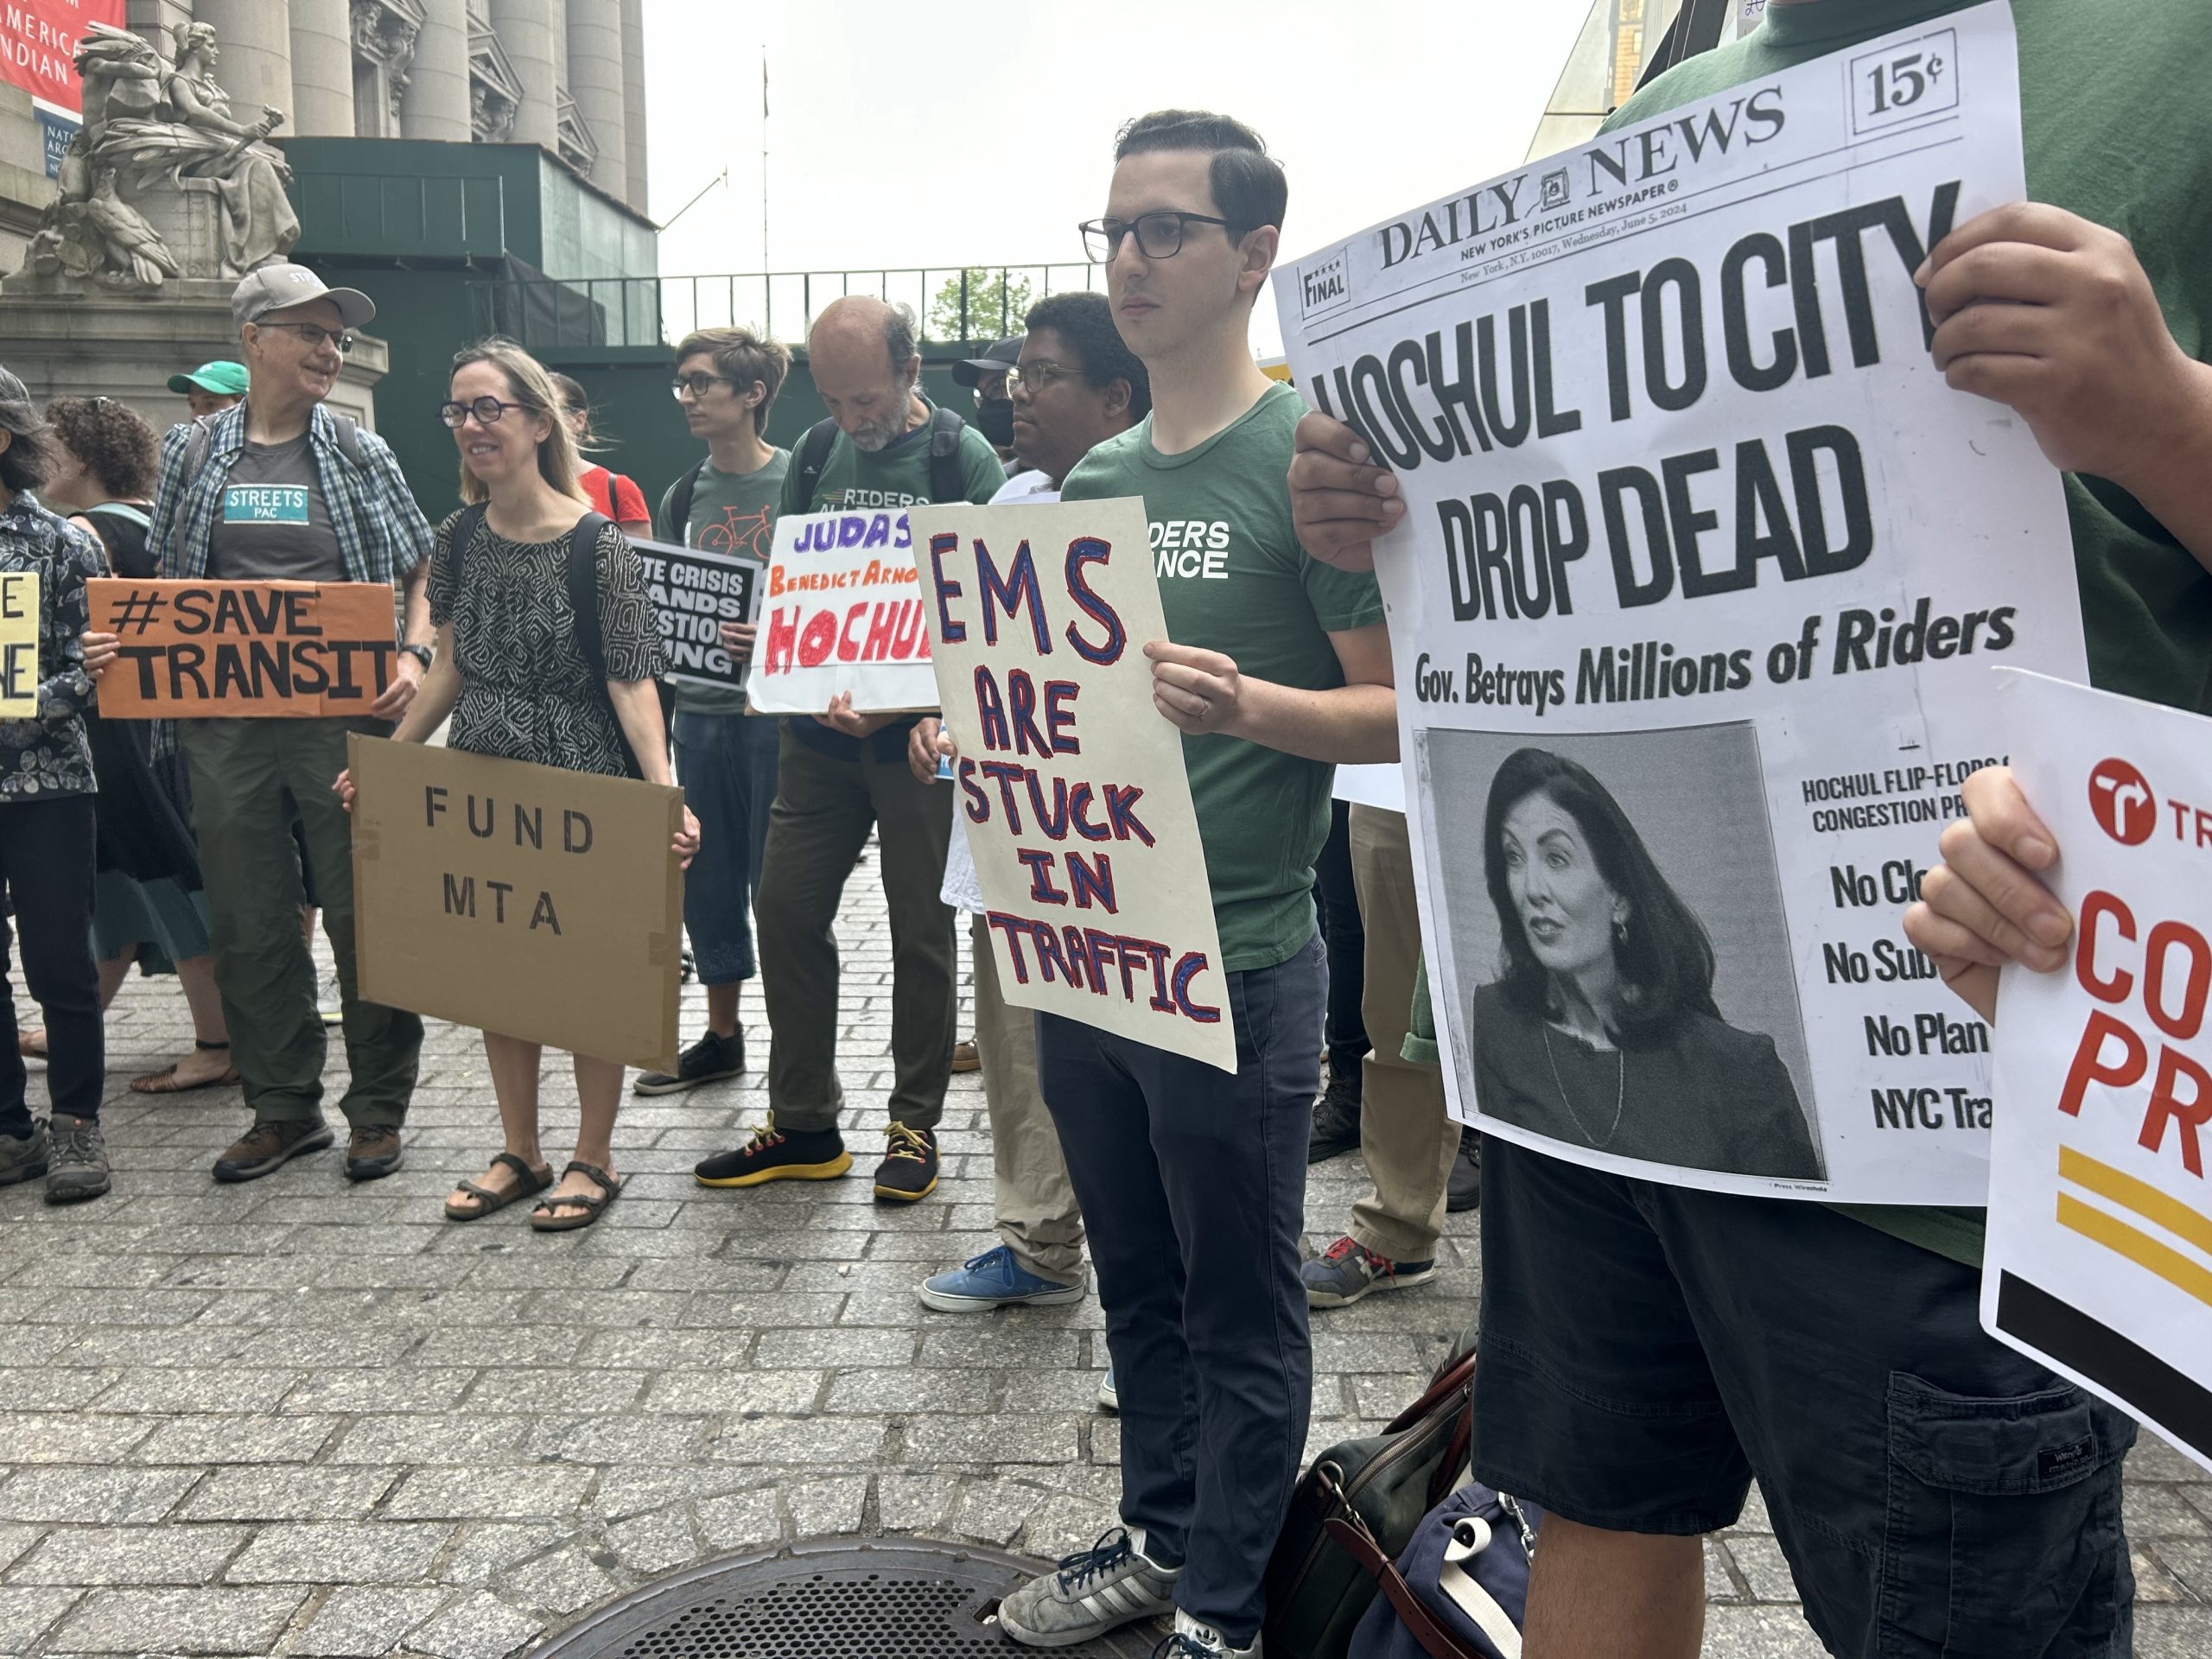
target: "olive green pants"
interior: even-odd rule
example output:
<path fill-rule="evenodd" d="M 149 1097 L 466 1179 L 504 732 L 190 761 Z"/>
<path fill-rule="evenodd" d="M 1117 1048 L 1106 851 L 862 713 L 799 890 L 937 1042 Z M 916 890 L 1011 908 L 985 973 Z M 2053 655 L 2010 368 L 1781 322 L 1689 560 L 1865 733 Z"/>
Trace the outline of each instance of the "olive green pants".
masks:
<path fill-rule="evenodd" d="M 191 774 L 194 823 L 208 906 L 213 969 L 230 1033 L 232 1058 L 257 1122 L 309 1120 L 321 1115 L 327 1037 L 317 1008 L 315 966 L 301 926 L 302 876 L 290 824 L 299 818 L 342 996 L 342 1027 L 351 1076 L 340 1109 L 354 1127 L 403 1122 L 417 1075 L 424 1027 L 416 1014 L 365 1002 L 357 996 L 351 825 L 331 786 L 346 765 L 348 731 L 384 735 L 388 725 L 366 719 L 216 718 L 179 721 L 179 737 Z"/>

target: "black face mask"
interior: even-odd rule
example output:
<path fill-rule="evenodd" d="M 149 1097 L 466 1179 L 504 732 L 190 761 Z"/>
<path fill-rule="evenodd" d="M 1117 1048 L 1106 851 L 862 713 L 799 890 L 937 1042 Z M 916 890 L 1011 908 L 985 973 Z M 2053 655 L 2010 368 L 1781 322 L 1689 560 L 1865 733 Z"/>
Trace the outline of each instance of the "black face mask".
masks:
<path fill-rule="evenodd" d="M 980 401 L 973 423 L 991 443 L 998 447 L 1010 447 L 1013 441 L 1013 410 L 1010 400 L 1000 398 Z"/>

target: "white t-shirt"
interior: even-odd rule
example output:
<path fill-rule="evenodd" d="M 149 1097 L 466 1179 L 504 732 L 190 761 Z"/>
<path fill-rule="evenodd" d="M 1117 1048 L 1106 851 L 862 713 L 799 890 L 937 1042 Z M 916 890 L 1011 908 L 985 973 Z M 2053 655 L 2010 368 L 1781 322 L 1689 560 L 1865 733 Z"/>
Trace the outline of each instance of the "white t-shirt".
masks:
<path fill-rule="evenodd" d="M 964 822 L 955 800 L 945 873 L 939 895 L 943 903 L 969 914 L 981 914 L 986 908 L 964 829 Z M 1013 476 L 994 496 L 988 505 L 1018 504 L 1027 505 L 1050 504 L 1059 500 L 1059 489 L 1042 469 L 1031 469 Z"/>

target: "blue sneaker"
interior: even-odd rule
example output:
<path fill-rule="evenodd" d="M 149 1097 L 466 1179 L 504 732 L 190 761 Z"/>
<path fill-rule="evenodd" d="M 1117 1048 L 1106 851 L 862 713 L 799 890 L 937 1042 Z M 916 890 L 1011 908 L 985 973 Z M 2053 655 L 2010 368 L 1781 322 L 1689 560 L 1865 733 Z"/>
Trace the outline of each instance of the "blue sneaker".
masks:
<path fill-rule="evenodd" d="M 1067 1284 L 1042 1278 L 1021 1268 L 1010 1248 L 1001 1244 L 955 1268 L 928 1279 L 917 1290 L 922 1304 L 938 1311 L 957 1313 L 979 1312 L 1007 1306 L 1058 1306 L 1079 1302 L 1086 1293 L 1083 1283 Z"/>
<path fill-rule="evenodd" d="M 1119 1409 L 1118 1392 L 1114 1369 L 1110 1362 L 1098 1392 L 1097 1402 L 1101 1409 L 1110 1414 L 1118 1414 Z"/>

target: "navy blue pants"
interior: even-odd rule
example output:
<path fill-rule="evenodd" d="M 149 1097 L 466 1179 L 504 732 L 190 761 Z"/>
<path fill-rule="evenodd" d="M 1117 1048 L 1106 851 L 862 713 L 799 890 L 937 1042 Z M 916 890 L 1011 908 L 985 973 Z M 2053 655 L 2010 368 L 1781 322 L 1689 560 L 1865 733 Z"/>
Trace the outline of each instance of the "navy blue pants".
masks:
<path fill-rule="evenodd" d="M 1225 976 L 1225 1008 L 1235 1022 L 1236 1075 L 1053 1015 L 1037 1017 L 1039 1077 L 1085 1223 L 1122 1404 L 1122 1522 L 1146 1533 L 1148 1555 L 1185 1564 L 1177 1604 L 1238 1645 L 1249 1645 L 1262 1623 L 1264 1570 L 1302 1459 L 1311 1401 L 1312 1368 L 1307 1306 L 1299 1274 L 1307 1145 L 1325 989 L 1322 950 L 1317 938 L 1279 966 Z"/>
<path fill-rule="evenodd" d="M 776 794 L 780 721 L 771 717 L 677 713 L 672 724 L 677 775 L 701 830 L 701 849 L 685 874 L 684 921 L 700 984 L 712 986 L 734 983 L 753 977 L 757 967 L 748 916 L 749 898 L 759 884 L 770 807 Z"/>

